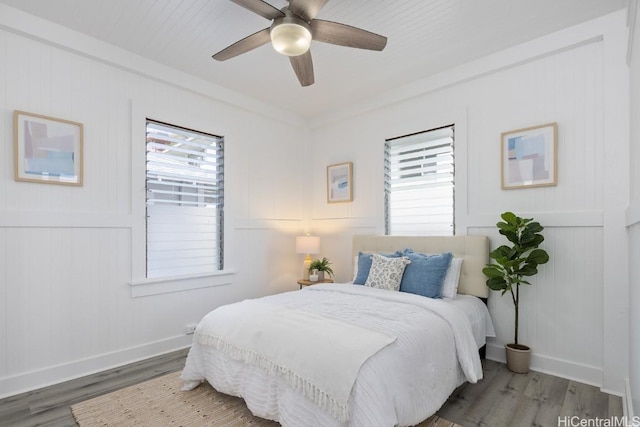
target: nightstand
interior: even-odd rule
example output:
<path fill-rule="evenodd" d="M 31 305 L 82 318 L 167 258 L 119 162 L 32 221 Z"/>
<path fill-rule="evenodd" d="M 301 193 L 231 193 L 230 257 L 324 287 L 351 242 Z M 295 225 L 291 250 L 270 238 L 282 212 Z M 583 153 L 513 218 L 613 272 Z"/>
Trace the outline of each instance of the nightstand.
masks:
<path fill-rule="evenodd" d="M 333 279 L 326 279 L 321 281 L 313 282 L 309 280 L 300 279 L 296 282 L 299 284 L 301 290 L 304 287 L 314 285 L 320 283 L 334 283 Z"/>

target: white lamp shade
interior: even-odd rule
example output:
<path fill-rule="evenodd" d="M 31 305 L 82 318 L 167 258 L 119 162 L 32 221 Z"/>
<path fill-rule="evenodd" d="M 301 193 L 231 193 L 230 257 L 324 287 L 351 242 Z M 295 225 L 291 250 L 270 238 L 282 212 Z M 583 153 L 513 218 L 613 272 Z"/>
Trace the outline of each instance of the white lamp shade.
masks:
<path fill-rule="evenodd" d="M 308 235 L 304 236 L 300 236 L 296 237 L 296 253 L 303 254 L 316 254 L 320 252 L 320 238 L 317 236 L 311 236 Z"/>
<path fill-rule="evenodd" d="M 303 26 L 295 23 L 287 23 L 285 22 L 273 27 L 270 32 L 273 48 L 280 53 L 289 56 L 298 56 L 304 54 L 309 49 L 312 37 L 311 32 Z"/>

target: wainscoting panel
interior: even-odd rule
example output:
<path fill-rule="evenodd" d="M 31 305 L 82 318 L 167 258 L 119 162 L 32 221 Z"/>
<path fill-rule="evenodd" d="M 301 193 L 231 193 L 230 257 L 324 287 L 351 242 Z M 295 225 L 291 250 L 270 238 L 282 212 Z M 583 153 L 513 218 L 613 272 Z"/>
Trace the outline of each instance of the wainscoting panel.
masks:
<path fill-rule="evenodd" d="M 547 227 L 543 232 L 546 240 L 542 246 L 550 254 L 550 262 L 539 267 L 539 274 L 530 279 L 531 285 L 521 285 L 520 303 L 519 342 L 531 346 L 534 356 L 533 367 L 562 377 L 568 369 L 556 370 L 564 364 L 587 367 L 575 370 L 586 375 L 576 377 L 593 384 L 599 384 L 602 378 L 594 378 L 594 372 L 601 372 L 603 336 L 603 283 L 602 228 L 592 227 L 583 228 L 571 227 Z M 514 309 L 510 294 L 501 296 L 499 292 L 491 292 L 489 299 L 489 306 L 498 337 L 489 341 L 494 347 L 502 349 L 505 344 L 514 342 Z M 494 229 L 469 229 L 469 234 L 482 234 L 490 236 L 492 249 L 509 242 Z"/>

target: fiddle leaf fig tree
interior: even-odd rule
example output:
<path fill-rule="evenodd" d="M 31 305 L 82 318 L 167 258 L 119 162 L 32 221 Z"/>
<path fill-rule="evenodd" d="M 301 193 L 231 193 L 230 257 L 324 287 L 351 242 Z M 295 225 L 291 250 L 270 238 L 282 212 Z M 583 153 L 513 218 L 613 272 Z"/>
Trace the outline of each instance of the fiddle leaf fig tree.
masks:
<path fill-rule="evenodd" d="M 501 291 L 501 295 L 510 292 L 515 310 L 515 326 L 514 343 L 518 347 L 519 305 L 519 285 L 524 284 L 531 285 L 525 278 L 537 274 L 539 265 L 549 262 L 549 256 L 545 250 L 537 247 L 544 241 L 544 236 L 540 232 L 544 229 L 539 223 L 529 219 L 520 218 L 511 212 L 506 212 L 501 215 L 502 221 L 496 224 L 500 232 L 512 245 L 502 245 L 491 252 L 489 257 L 496 262 L 488 264 L 483 268 L 483 272 L 488 278 L 486 283 L 489 288 L 496 291 Z"/>

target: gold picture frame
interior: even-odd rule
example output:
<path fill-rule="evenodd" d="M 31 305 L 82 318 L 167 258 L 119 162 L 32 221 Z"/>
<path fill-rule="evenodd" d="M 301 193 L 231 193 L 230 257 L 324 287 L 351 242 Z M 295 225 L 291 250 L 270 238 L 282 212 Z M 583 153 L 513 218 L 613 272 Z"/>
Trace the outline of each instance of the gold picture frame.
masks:
<path fill-rule="evenodd" d="M 334 203 L 349 202 L 353 201 L 353 171 L 352 173 L 353 166 L 352 162 L 346 162 L 327 166 L 327 203 Z"/>
<path fill-rule="evenodd" d="M 557 185 L 557 124 L 556 122 L 501 133 L 501 185 L 503 190 L 540 187 Z"/>
<path fill-rule="evenodd" d="M 14 115 L 14 172 L 16 181 L 21 181 L 68 185 L 81 186 L 83 181 L 83 124 L 67 120 L 15 110 Z"/>

